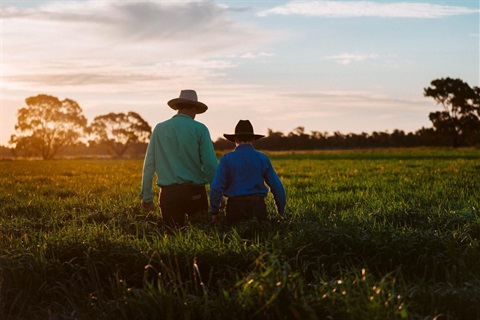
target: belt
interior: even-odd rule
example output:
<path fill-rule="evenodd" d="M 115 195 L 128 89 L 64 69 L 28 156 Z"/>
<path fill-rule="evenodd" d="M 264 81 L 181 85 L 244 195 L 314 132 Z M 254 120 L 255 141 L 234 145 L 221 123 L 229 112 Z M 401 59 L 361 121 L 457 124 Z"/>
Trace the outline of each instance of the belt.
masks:
<path fill-rule="evenodd" d="M 240 200 L 257 201 L 263 201 L 264 197 L 259 196 L 255 195 L 240 195 L 242 196 L 238 196 L 232 197 L 228 199 L 229 201 L 234 200 Z"/>
<path fill-rule="evenodd" d="M 205 186 L 203 185 L 196 185 L 187 183 L 185 184 L 177 184 L 162 186 L 159 187 L 162 189 L 194 189 L 205 188 Z"/>

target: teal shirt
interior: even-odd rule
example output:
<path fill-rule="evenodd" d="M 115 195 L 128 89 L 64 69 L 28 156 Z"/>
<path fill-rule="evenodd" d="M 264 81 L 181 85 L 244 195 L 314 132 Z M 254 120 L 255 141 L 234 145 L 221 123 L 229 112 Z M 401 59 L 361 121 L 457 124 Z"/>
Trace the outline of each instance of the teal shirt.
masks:
<path fill-rule="evenodd" d="M 161 123 L 157 124 L 152 133 L 145 157 L 143 166 L 142 189 L 141 195 L 144 201 L 151 202 L 153 198 L 152 181 L 156 172 L 158 178 L 156 184 L 160 186 L 164 186 L 187 183 L 197 185 L 204 185 L 211 182 L 215 174 L 218 163 L 209 132 L 207 127 L 201 123 L 184 114 L 177 114 L 170 119 Z"/>

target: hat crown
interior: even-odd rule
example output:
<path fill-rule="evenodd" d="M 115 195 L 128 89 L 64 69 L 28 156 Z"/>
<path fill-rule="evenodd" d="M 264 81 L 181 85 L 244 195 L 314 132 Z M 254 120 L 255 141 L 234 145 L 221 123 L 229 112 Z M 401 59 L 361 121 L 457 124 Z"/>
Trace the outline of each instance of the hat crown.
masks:
<path fill-rule="evenodd" d="M 185 89 L 180 91 L 180 94 L 178 98 L 175 98 L 171 100 L 167 103 L 172 109 L 177 110 L 184 106 L 188 105 L 193 106 L 196 108 L 196 113 L 199 114 L 205 112 L 208 108 L 205 104 L 199 101 L 198 102 L 198 97 L 196 91 L 194 90 L 189 89 Z"/>
<path fill-rule="evenodd" d="M 179 98 L 196 102 L 198 102 L 198 98 L 197 94 L 195 90 L 181 90 L 179 97 Z"/>
<path fill-rule="evenodd" d="M 254 132 L 253 127 L 249 120 L 240 120 L 236 126 L 235 129 L 235 134 L 252 134 L 253 136 Z"/>
<path fill-rule="evenodd" d="M 240 120 L 237 124 L 235 128 L 235 134 L 224 134 L 223 136 L 228 140 L 232 142 L 236 142 L 235 138 L 241 136 L 252 136 L 254 141 L 264 137 L 264 135 L 255 134 L 253 130 L 253 127 L 249 120 Z"/>

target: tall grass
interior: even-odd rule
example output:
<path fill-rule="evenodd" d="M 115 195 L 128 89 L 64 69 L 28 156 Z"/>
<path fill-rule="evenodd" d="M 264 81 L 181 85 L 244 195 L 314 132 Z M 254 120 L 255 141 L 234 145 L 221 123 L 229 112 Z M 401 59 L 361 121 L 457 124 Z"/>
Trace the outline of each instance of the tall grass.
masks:
<path fill-rule="evenodd" d="M 234 228 L 197 223 L 171 233 L 162 229 L 160 212 L 146 215 L 140 210 L 138 197 L 142 162 L 134 160 L 8 161 L 0 163 L 0 319 L 297 319 L 419 319 L 441 317 L 452 319 L 480 319 L 480 212 L 480 150 L 380 150 L 375 151 L 271 154 L 271 158 L 286 188 L 288 196 L 287 214 L 283 219 L 274 214 L 272 197 L 267 198 L 272 218 L 266 223 L 245 222 Z"/>

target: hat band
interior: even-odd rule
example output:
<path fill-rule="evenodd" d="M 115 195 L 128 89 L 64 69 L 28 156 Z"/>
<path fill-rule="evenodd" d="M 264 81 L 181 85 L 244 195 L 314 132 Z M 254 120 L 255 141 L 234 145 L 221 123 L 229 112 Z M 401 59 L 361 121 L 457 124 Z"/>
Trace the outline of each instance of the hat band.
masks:
<path fill-rule="evenodd" d="M 236 132 L 235 135 L 256 135 L 252 132 Z"/>

